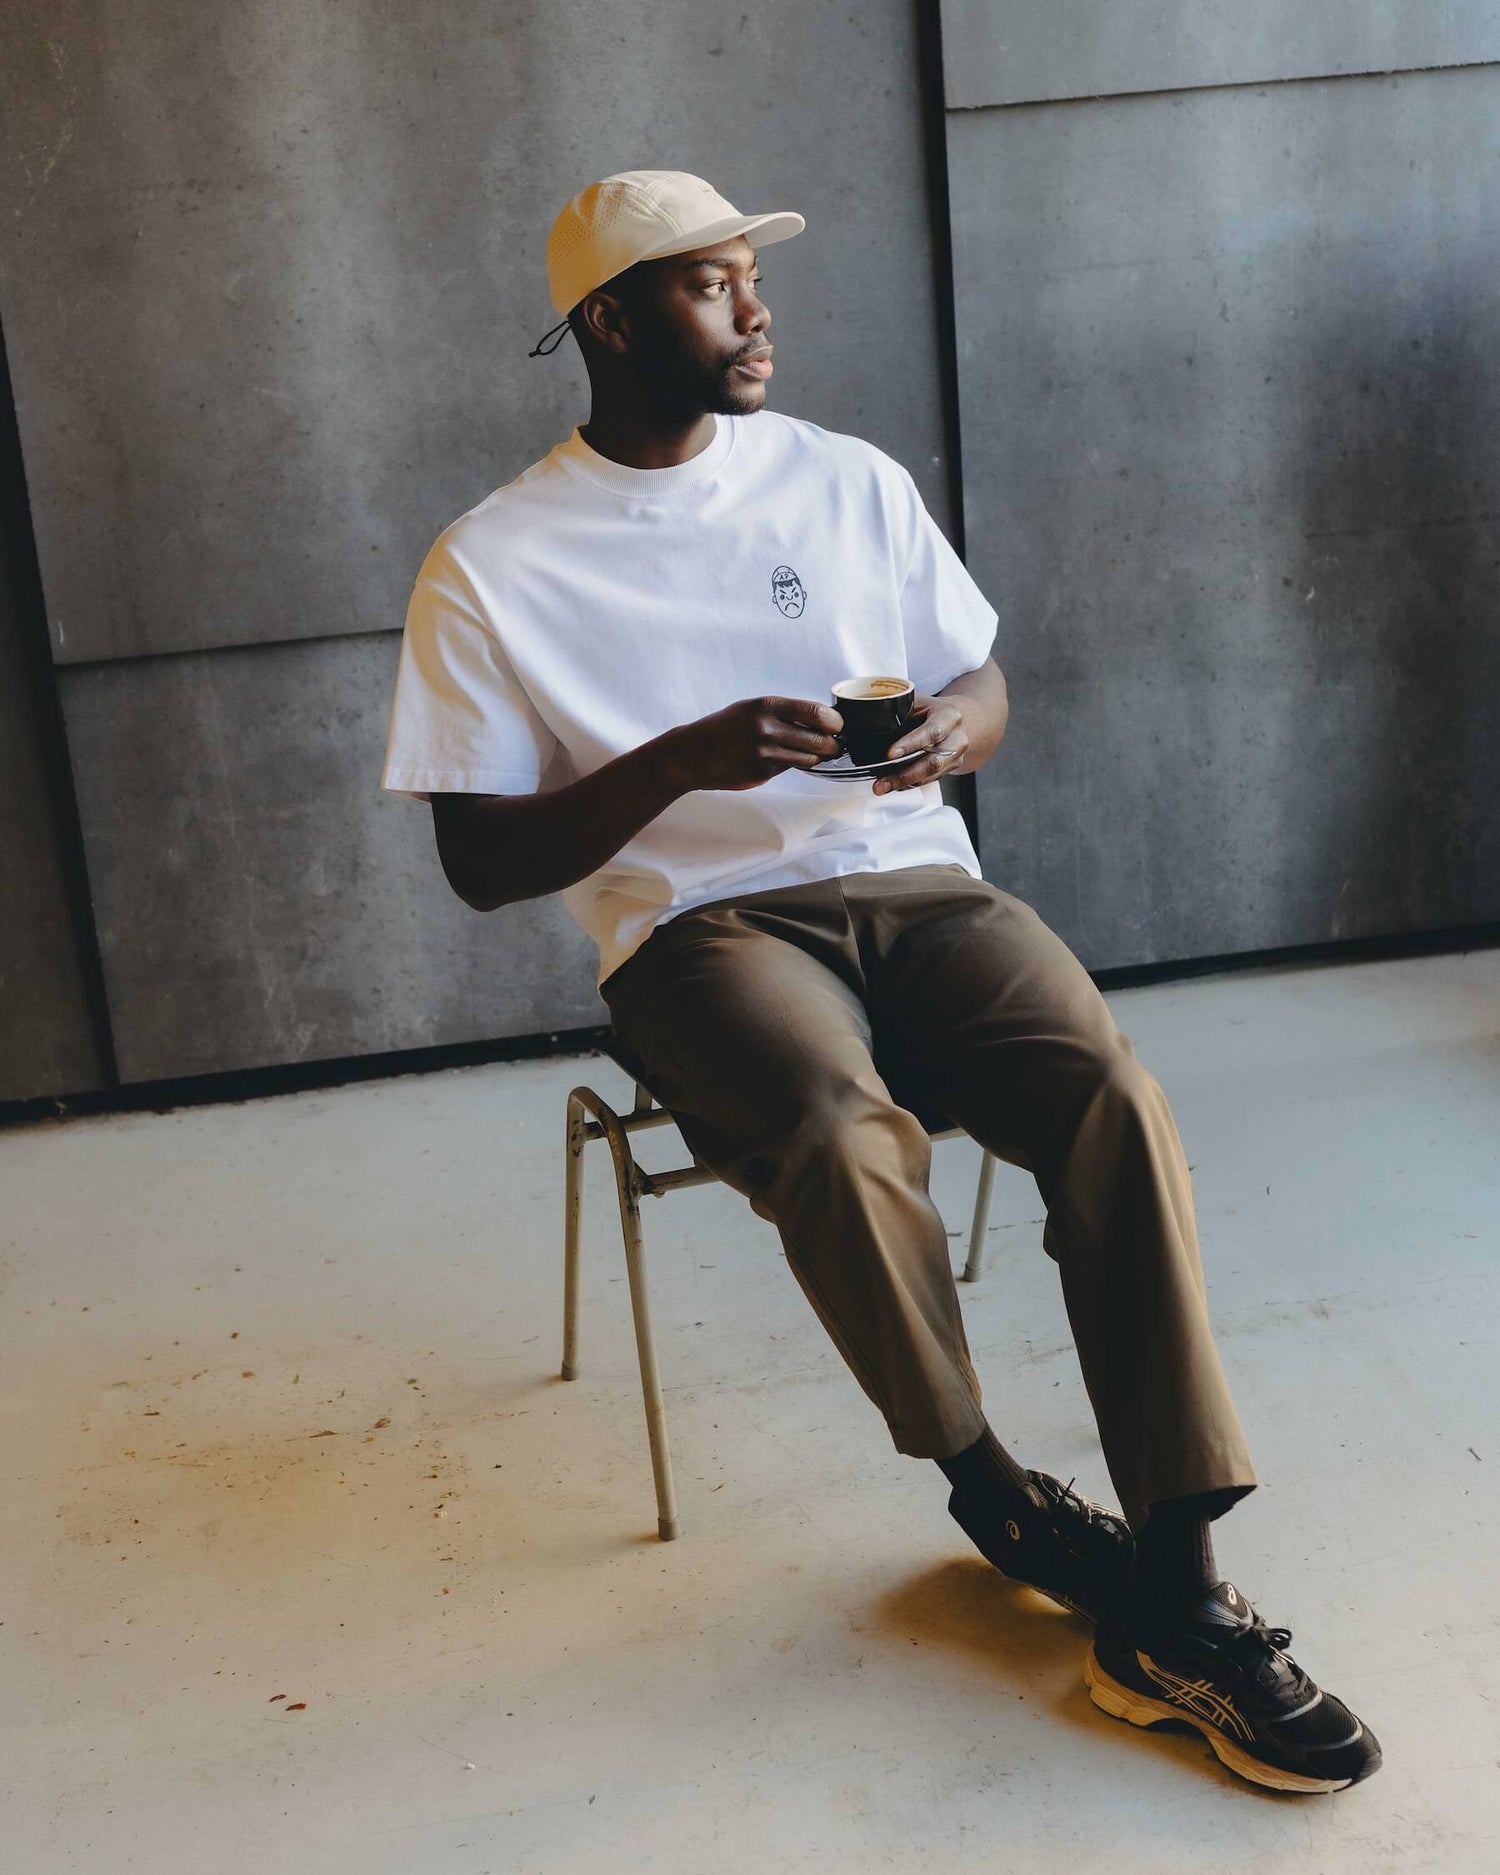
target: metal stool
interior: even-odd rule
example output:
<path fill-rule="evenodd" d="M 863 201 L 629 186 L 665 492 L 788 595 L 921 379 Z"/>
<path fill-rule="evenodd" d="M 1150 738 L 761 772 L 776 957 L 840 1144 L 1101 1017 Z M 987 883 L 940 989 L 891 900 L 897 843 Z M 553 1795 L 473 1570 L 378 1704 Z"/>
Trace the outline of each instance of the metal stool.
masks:
<path fill-rule="evenodd" d="M 602 1049 L 636 1084 L 631 1112 L 619 1114 L 588 1086 L 575 1086 L 568 1095 L 565 1201 L 564 1336 L 561 1378 L 572 1381 L 578 1374 L 578 1311 L 583 1149 L 589 1139 L 607 1138 L 613 1158 L 658 1510 L 658 1530 L 662 1541 L 676 1538 L 679 1529 L 662 1394 L 651 1324 L 640 1215 L 640 1198 L 716 1181 L 714 1173 L 697 1160 L 681 1169 L 649 1174 L 635 1162 L 628 1136 L 635 1131 L 671 1123 L 674 1117 L 655 1100 L 637 1056 L 611 1031 Z M 979 1274 L 995 1166 L 994 1155 L 983 1153 L 963 1280 L 974 1282 Z M 963 1129 L 919 1097 L 899 1101 L 919 1119 L 934 1140 L 965 1136 Z M 894 1095 L 895 1083 L 882 1071 Z"/>

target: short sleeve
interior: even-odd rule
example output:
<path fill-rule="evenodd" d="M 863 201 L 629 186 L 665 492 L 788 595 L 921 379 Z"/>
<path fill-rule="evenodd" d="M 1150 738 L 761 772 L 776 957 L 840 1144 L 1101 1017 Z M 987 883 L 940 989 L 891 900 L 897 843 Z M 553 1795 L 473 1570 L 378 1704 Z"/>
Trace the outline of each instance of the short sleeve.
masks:
<path fill-rule="evenodd" d="M 928 512 L 909 473 L 897 463 L 909 512 L 906 517 L 911 545 L 908 566 L 900 596 L 908 674 L 918 691 L 932 696 L 962 673 L 981 667 L 993 648 L 998 616 Z"/>
<path fill-rule="evenodd" d="M 424 561 L 410 599 L 404 627 L 381 787 L 427 801 L 433 792 L 533 793 L 558 743 L 518 678 L 460 560 L 441 538 Z"/>

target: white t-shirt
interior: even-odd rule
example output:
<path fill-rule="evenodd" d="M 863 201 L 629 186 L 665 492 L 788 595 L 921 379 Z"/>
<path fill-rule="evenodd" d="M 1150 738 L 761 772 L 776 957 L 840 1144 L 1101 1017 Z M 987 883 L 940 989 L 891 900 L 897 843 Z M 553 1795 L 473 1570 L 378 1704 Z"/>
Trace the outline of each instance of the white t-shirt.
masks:
<path fill-rule="evenodd" d="M 764 409 L 749 416 L 717 416 L 714 441 L 690 461 L 656 470 L 623 466 L 595 452 L 578 432 L 444 530 L 421 565 L 406 618 L 381 785 L 423 801 L 439 791 L 520 795 L 564 786 L 674 727 L 766 693 L 831 703 L 831 685 L 853 674 L 902 674 L 929 695 L 986 661 L 998 618 L 927 512 L 908 471 L 869 442 Z M 600 985 L 661 921 L 718 898 L 859 872 L 954 862 L 982 877 L 962 815 L 943 802 L 938 782 L 877 796 L 869 782 L 834 783 L 792 768 L 749 790 L 695 790 L 676 800 L 597 871 L 562 891 L 568 911 L 598 943 Z"/>

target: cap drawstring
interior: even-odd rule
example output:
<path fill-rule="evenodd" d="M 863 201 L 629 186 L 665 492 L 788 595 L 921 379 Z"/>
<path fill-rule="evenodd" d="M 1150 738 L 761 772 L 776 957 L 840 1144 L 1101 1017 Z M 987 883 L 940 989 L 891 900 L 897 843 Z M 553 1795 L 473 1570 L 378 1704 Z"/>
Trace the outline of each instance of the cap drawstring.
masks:
<path fill-rule="evenodd" d="M 568 319 L 564 318 L 559 325 L 550 329 L 527 355 L 529 357 L 548 355 L 557 349 L 570 328 Z M 546 341 L 554 333 L 560 334 L 550 347 Z"/>

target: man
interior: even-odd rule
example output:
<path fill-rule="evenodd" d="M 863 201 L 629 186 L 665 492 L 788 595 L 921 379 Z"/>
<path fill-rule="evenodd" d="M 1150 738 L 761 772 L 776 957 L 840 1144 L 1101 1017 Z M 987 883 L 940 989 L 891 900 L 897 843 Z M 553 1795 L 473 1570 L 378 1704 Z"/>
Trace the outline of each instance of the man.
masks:
<path fill-rule="evenodd" d="M 406 621 L 382 785 L 430 802 L 441 865 L 458 896 L 480 911 L 556 891 L 600 947 L 599 993 L 692 1151 L 779 1229 L 791 1269 L 902 1453 L 934 1459 L 951 1483 L 950 1512 L 994 1565 L 1098 1622 L 1084 1673 L 1099 1706 L 1138 1725 L 1186 1718 L 1234 1771 L 1279 1790 L 1337 1790 L 1379 1767 L 1378 1744 L 1341 1702 L 1320 1692 L 1215 1565 L 1208 1526 L 1257 1482 L 1209 1329 L 1188 1172 L 1167 1103 L 1080 963 L 1028 907 L 983 879 L 961 816 L 943 802 L 938 777 L 977 770 L 999 746 L 1009 713 L 1004 679 L 989 654 L 997 617 L 930 518 L 907 471 L 869 443 L 765 410 L 773 359 L 756 250 L 802 231 L 800 214 L 742 215 L 702 179 L 677 172 L 631 171 L 589 185 L 556 217 L 546 254 L 552 300 L 582 348 L 593 392 L 588 425 L 446 529 L 422 564 Z M 1074 1337 L 1123 1518 L 1014 1459 L 984 1420 L 941 1223 L 927 1191 L 931 1138 L 875 1068 L 875 1050 L 938 1110 L 1038 1181 Z M 835 783 L 842 718 L 826 699 L 844 677 L 906 676 L 917 691 L 911 718 L 872 777 Z"/>

